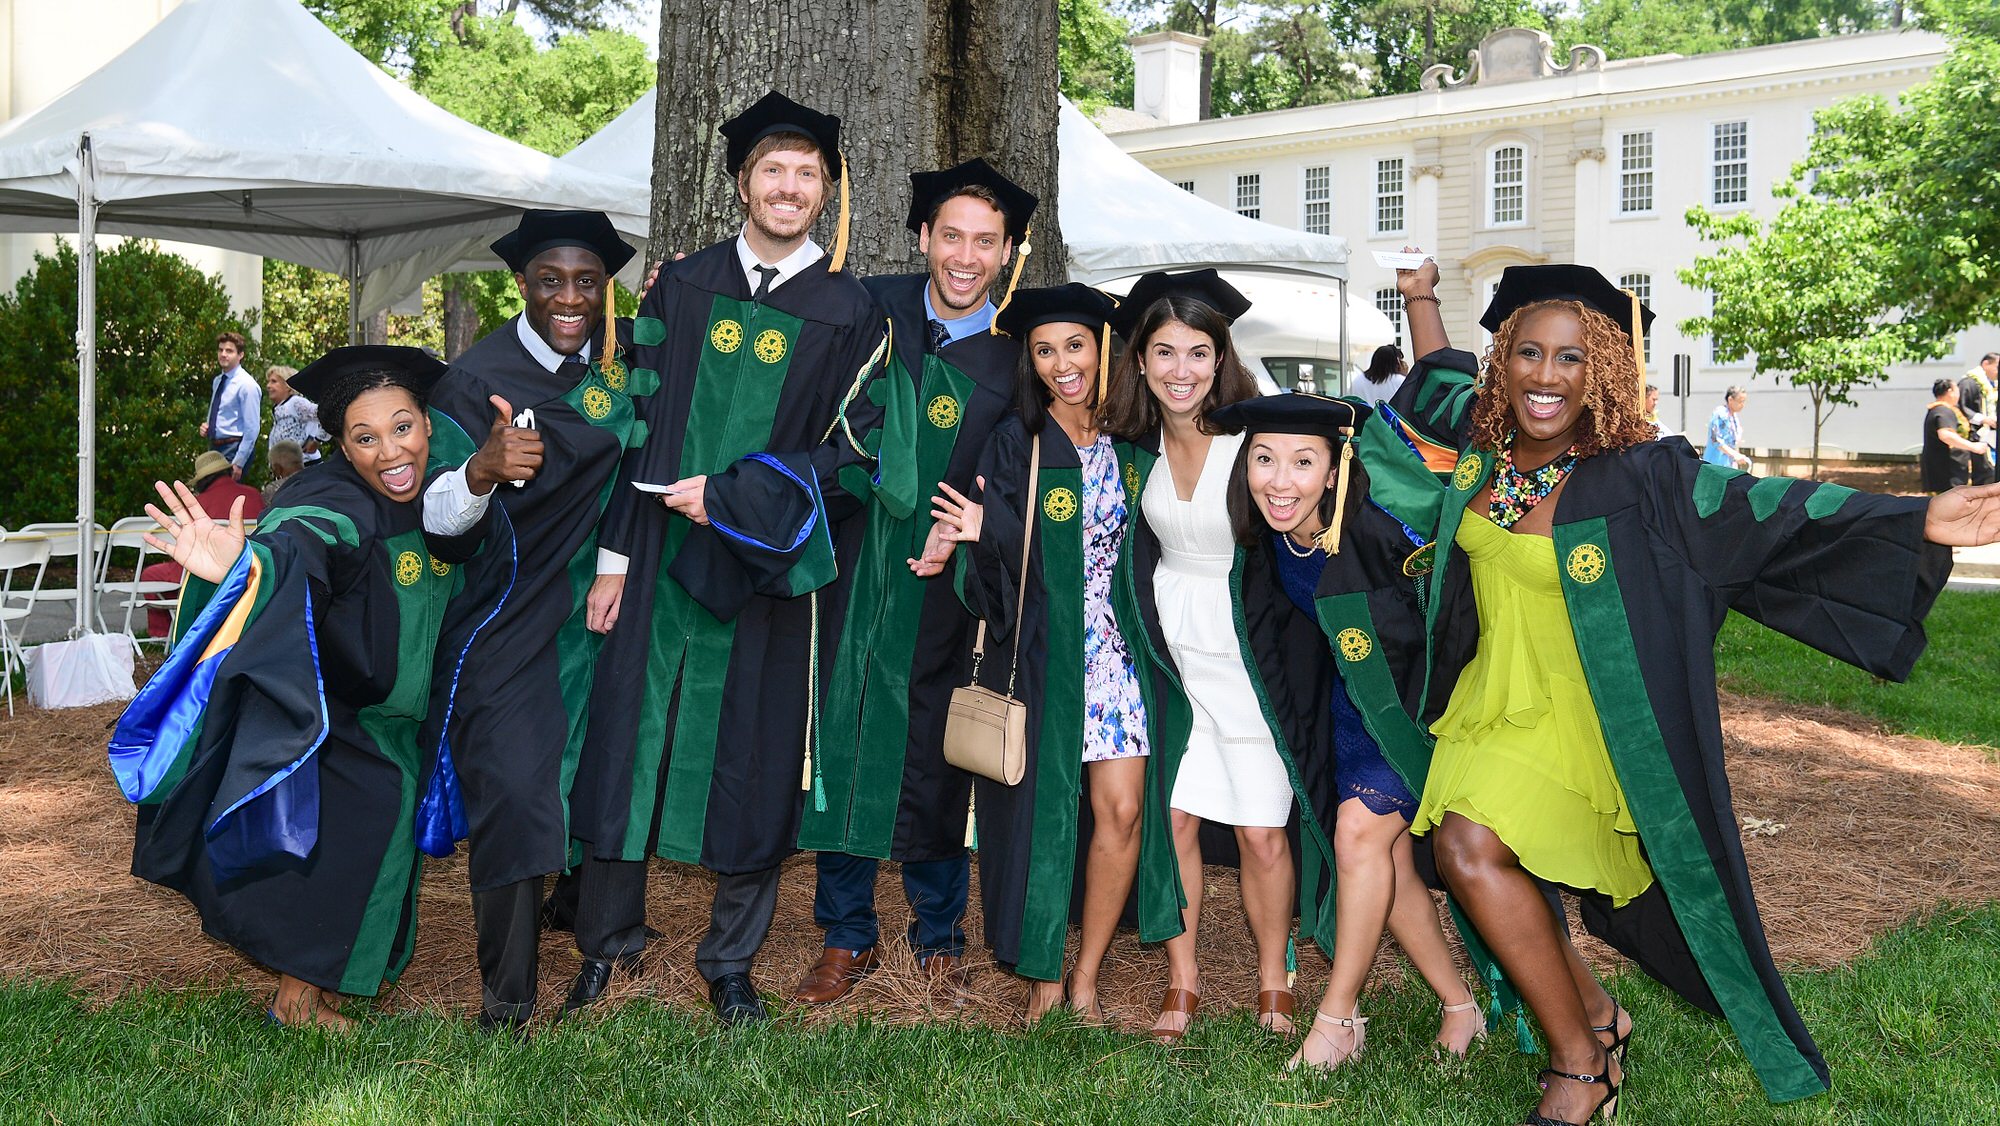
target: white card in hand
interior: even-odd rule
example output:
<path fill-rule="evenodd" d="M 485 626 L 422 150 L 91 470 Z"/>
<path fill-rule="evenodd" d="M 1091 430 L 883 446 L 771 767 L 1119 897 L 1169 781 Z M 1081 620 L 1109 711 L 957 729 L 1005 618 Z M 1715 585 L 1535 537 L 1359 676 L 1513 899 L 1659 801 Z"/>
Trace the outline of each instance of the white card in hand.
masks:
<path fill-rule="evenodd" d="M 533 409 L 525 409 L 516 415 L 511 424 L 517 428 L 532 430 L 536 429 Z M 518 479 L 511 482 L 516 489 L 524 487 L 526 481 Z"/>
<path fill-rule="evenodd" d="M 664 495 L 673 495 L 675 491 L 668 485 L 634 481 L 633 487 L 643 492 Z"/>
<path fill-rule="evenodd" d="M 1420 268 L 1425 262 L 1431 260 L 1432 256 L 1421 253 L 1414 253 L 1375 251 L 1373 255 L 1376 264 L 1384 268 L 1399 270 L 1412 270 Z"/>

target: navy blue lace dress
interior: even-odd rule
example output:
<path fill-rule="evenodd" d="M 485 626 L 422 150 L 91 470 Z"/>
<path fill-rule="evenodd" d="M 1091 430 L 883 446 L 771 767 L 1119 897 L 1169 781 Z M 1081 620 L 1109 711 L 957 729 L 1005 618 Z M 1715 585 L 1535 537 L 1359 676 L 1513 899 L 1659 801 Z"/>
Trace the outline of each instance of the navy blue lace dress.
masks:
<path fill-rule="evenodd" d="M 1379 815 L 1397 814 L 1409 822 L 1417 809 L 1417 800 L 1386 760 L 1363 724 L 1362 717 L 1341 685 L 1332 693 L 1331 708 L 1334 723 L 1335 783 L 1341 801 L 1358 797 L 1370 812 Z M 1326 559 L 1324 552 L 1316 548 L 1306 556 L 1299 556 L 1296 545 L 1274 532 L 1272 550 L 1286 594 L 1302 612 L 1316 619 L 1314 598 Z"/>

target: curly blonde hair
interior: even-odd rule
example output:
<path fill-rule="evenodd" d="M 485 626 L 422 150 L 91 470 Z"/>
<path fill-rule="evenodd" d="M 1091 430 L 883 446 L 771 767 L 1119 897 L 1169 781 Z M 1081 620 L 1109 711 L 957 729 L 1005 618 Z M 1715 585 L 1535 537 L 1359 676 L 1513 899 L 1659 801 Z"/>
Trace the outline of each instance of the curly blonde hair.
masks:
<path fill-rule="evenodd" d="M 1473 401 L 1469 435 L 1475 448 L 1498 449 L 1518 426 L 1513 410 L 1506 361 L 1514 350 L 1517 327 L 1527 315 L 1553 307 L 1578 316 L 1586 359 L 1583 410 L 1577 426 L 1576 452 L 1581 458 L 1624 449 L 1657 437 L 1657 428 L 1645 416 L 1641 386 L 1630 336 L 1618 323 L 1605 314 L 1573 300 L 1547 300 L 1521 306 L 1503 322 L 1483 360 L 1484 389 Z"/>

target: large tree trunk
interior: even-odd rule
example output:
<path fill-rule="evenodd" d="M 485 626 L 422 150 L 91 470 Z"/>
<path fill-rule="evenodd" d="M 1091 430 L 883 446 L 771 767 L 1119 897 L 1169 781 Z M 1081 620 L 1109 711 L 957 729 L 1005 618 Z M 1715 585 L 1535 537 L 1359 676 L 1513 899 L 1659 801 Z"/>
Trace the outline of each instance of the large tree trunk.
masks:
<path fill-rule="evenodd" d="M 691 0 L 665 6 L 661 23 L 650 254 L 655 260 L 733 236 L 743 220 L 734 184 L 724 170 L 724 146 L 716 126 L 772 89 L 840 118 L 852 212 L 847 268 L 860 276 L 921 269 L 914 236 L 902 226 L 910 204 L 909 172 L 942 168 L 979 155 L 1041 199 L 1023 284 L 1057 284 L 1064 278 L 1062 244 L 1056 217 L 1057 150 L 1056 6 L 1053 0 L 817 0 L 810 4 L 771 4 L 758 0 Z M 814 237 L 830 250 L 839 208 L 835 190 Z"/>
<path fill-rule="evenodd" d="M 472 281 L 459 275 L 446 275 L 441 279 L 443 303 L 444 358 L 448 361 L 454 360 L 474 343 L 479 335 L 480 321 L 478 309 L 470 293 L 466 291 Z"/>

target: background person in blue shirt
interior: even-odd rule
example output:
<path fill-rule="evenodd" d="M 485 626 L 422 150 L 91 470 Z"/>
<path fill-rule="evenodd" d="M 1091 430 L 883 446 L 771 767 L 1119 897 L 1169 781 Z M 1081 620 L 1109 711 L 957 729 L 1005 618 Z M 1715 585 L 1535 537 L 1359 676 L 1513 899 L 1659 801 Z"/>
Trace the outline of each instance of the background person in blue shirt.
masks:
<path fill-rule="evenodd" d="M 1724 403 L 1715 410 L 1708 424 L 1706 445 L 1702 455 L 1705 462 L 1747 470 L 1751 463 L 1749 458 L 1741 453 L 1742 437 L 1740 414 L 1747 400 L 1747 393 L 1742 387 L 1732 386 L 1725 393 Z"/>
<path fill-rule="evenodd" d="M 258 381 L 240 366 L 246 351 L 245 338 L 234 332 L 223 332 L 217 336 L 217 360 L 221 371 L 212 381 L 211 402 L 207 418 L 199 431 L 213 449 L 229 460 L 233 479 L 240 481 L 255 452 L 261 427 L 262 390 Z"/>

